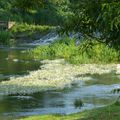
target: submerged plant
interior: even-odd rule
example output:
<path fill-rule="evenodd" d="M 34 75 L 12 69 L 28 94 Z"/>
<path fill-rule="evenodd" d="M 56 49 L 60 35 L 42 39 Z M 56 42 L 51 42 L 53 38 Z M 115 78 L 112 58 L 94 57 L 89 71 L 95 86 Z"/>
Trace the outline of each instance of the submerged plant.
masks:
<path fill-rule="evenodd" d="M 84 105 L 81 99 L 76 99 L 74 102 L 75 109 L 76 108 L 80 108 Z"/>
<path fill-rule="evenodd" d="M 119 95 L 120 91 L 120 87 L 116 88 L 111 91 L 115 94 L 118 93 Z M 120 94 L 117 98 L 117 100 L 115 102 L 116 105 L 120 105 Z"/>

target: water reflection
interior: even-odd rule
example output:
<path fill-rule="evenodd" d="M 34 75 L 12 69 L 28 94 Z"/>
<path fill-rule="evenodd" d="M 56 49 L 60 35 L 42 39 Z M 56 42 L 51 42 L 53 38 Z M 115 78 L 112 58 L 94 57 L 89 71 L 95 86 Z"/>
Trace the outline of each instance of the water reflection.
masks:
<path fill-rule="evenodd" d="M 5 79 L 10 76 L 15 75 L 27 74 L 29 71 L 38 69 L 40 65 L 40 61 L 31 60 L 28 55 L 24 52 L 21 52 L 24 50 L 18 49 L 0 49 L 0 80 Z"/>
<path fill-rule="evenodd" d="M 106 85 L 110 85 L 119 83 L 118 84 L 120 83 L 120 77 L 119 73 L 118 76 L 115 72 L 115 71 L 110 72 L 112 73 L 97 74 L 91 74 L 93 75 L 89 74 L 82 75 L 78 75 L 75 77 L 82 77 L 80 76 L 85 77 L 89 77 L 90 75 L 91 79 L 91 80 L 86 81 L 86 84 L 89 85 L 94 85 L 98 84 L 102 85 L 100 84 Z"/>

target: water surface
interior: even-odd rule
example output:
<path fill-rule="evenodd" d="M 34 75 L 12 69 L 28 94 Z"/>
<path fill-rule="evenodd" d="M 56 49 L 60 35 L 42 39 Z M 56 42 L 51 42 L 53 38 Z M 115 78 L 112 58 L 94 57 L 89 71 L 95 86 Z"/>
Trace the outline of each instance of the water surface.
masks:
<path fill-rule="evenodd" d="M 105 105 L 112 104 L 117 99 L 118 95 L 119 94 L 115 94 L 111 93 L 112 89 L 116 88 L 116 87 L 120 86 L 120 79 L 113 73 L 111 74 L 107 74 L 97 75 L 99 74 L 90 75 L 91 78 L 92 76 L 92 81 L 86 81 L 85 83 L 81 81 L 79 84 L 75 85 L 70 89 L 68 89 L 60 91 L 50 91 L 37 93 L 29 95 L 18 95 L 0 96 L 0 119 L 3 120 L 12 120 L 16 118 L 28 116 L 32 115 L 47 114 L 57 114 L 55 113 L 64 114 L 69 114 L 79 112 L 88 109 L 96 108 L 97 107 L 101 107 Z M 27 57 L 26 53 L 24 52 L 26 48 L 13 49 L 7 48 L 1 48 L 0 51 L 0 81 L 7 80 L 9 80 L 9 77 L 17 75 L 23 75 L 28 74 L 29 71 L 35 70 L 39 69 L 40 65 L 40 61 L 31 60 L 31 58 Z M 82 101 L 83 105 L 81 106 L 75 106 L 75 101 L 78 100 Z"/>
<path fill-rule="evenodd" d="M 14 75 L 22 75 L 26 74 L 30 71 L 39 69 L 40 65 L 40 61 L 36 61 L 31 59 L 24 51 L 27 49 L 30 49 L 28 48 L 24 48 L 24 47 L 17 49 L 19 48 L 9 48 L 5 47 L 7 48 L 0 48 L 0 81 L 2 81 L 2 80 L 10 77 Z"/>

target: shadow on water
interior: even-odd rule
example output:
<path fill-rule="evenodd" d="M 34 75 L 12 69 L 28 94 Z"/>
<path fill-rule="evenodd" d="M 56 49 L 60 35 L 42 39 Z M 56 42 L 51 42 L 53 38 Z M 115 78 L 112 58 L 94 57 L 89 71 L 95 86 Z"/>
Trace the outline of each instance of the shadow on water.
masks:
<path fill-rule="evenodd" d="M 110 85 L 120 83 L 120 75 L 116 75 L 113 71 L 112 73 L 99 75 L 100 74 L 94 74 L 90 76 L 94 79 L 90 81 L 88 81 L 85 83 L 89 85 L 97 84 Z"/>
<path fill-rule="evenodd" d="M 77 75 L 76 78 L 79 77 L 91 77 L 91 80 L 86 81 L 85 83 L 88 85 L 94 85 L 99 84 L 103 85 L 101 84 L 106 85 L 110 85 L 120 83 L 120 77 L 119 73 L 118 76 L 115 72 L 115 71 L 110 72 L 112 73 L 96 74 L 98 73 L 94 74 L 91 74 Z"/>
<path fill-rule="evenodd" d="M 75 109 L 76 108 L 80 108 L 84 105 L 81 99 L 76 99 L 74 102 Z"/>

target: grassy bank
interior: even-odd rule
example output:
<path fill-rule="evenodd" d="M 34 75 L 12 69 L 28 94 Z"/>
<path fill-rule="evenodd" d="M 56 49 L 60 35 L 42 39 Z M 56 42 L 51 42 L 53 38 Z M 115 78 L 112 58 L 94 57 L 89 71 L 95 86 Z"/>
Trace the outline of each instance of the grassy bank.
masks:
<path fill-rule="evenodd" d="M 43 34 L 43 33 L 47 34 L 45 33 L 51 32 L 49 31 L 53 29 L 56 27 L 45 25 L 41 25 L 43 26 L 39 25 L 31 24 L 23 23 L 19 24 L 21 23 L 17 23 L 11 30 L 11 32 L 15 34 L 20 33 L 26 32 L 24 33 L 29 32 L 38 32 Z"/>
<path fill-rule="evenodd" d="M 4 44 L 5 45 L 9 44 L 10 42 L 10 40 L 12 36 L 11 32 L 5 31 L 0 31 L 0 45 Z"/>
<path fill-rule="evenodd" d="M 120 106 L 118 105 L 114 105 L 116 104 L 102 108 L 90 110 L 79 113 L 68 115 L 64 116 L 60 115 L 44 115 L 34 116 L 22 119 L 20 120 L 120 120 L 120 109 L 119 111 Z"/>
<path fill-rule="evenodd" d="M 84 40 L 81 44 L 77 45 L 76 46 L 76 41 L 73 39 L 66 38 L 55 42 L 50 45 L 40 46 L 36 48 L 31 51 L 29 51 L 30 55 L 36 59 L 44 60 L 45 59 L 50 59 L 63 58 L 67 61 L 73 64 L 90 63 L 115 63 L 119 62 L 119 57 L 120 55 L 118 51 L 113 48 L 111 48 L 105 44 L 104 43 L 100 43 L 96 41 Z"/>
<path fill-rule="evenodd" d="M 17 24 L 13 26 L 12 29 L 11 29 L 8 31 L 0 31 L 0 44 L 5 45 L 10 45 L 20 43 L 25 43 L 23 42 L 27 43 L 32 42 L 34 40 L 39 39 L 43 36 L 47 34 L 52 31 L 54 31 L 55 27 L 46 25 L 38 25 L 23 23 L 15 23 Z"/>

